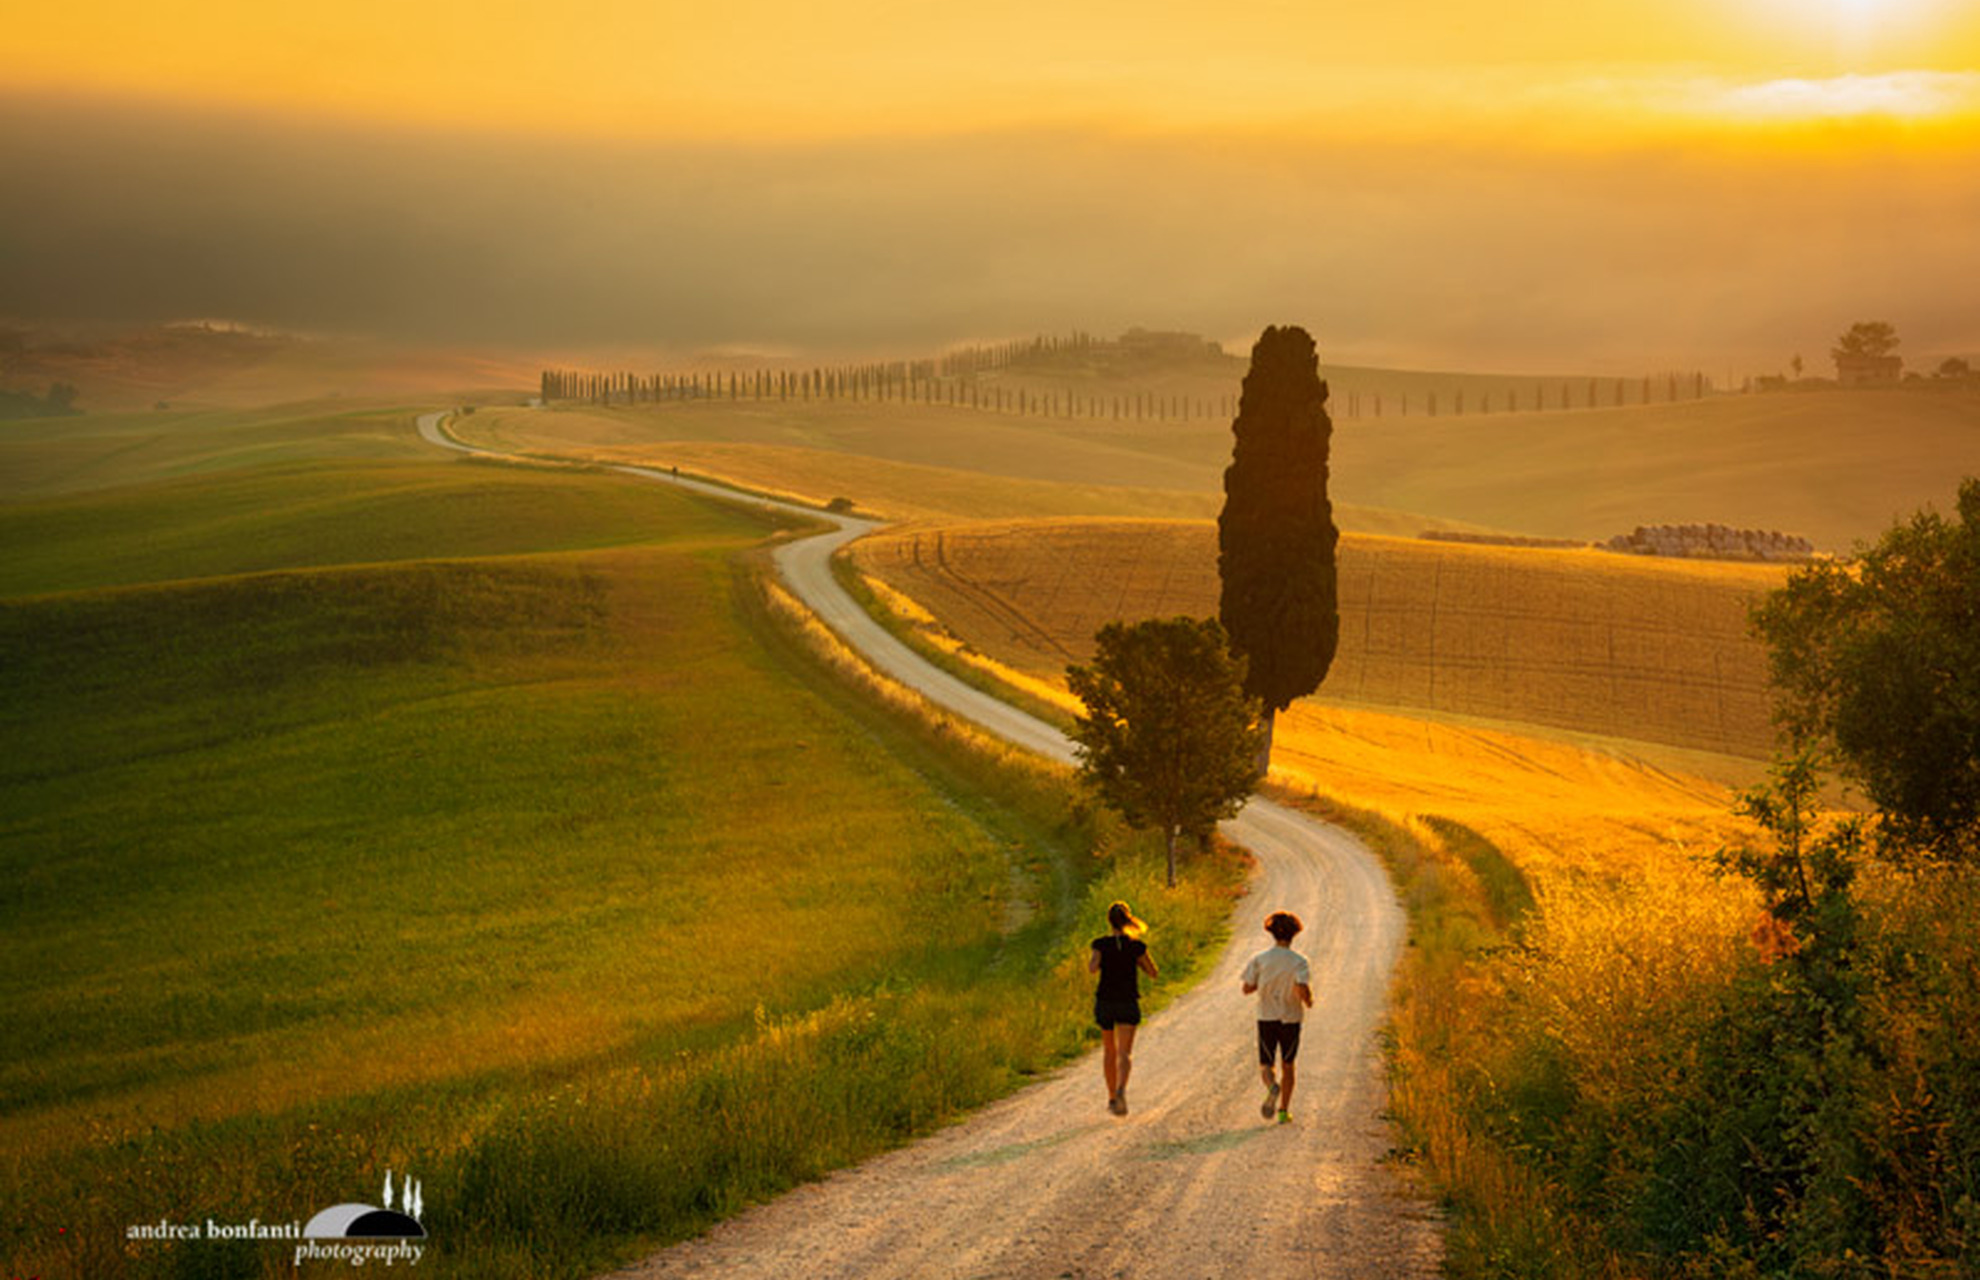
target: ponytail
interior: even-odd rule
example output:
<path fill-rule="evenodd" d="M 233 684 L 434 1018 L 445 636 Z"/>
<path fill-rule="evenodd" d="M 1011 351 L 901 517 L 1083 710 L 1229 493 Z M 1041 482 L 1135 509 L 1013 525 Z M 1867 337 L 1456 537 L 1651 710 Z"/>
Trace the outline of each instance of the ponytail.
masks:
<path fill-rule="evenodd" d="M 1147 927 L 1145 923 L 1133 915 L 1124 901 L 1115 901 L 1108 909 L 1107 918 L 1110 926 L 1121 931 L 1130 938 L 1140 938 L 1146 931 Z"/>

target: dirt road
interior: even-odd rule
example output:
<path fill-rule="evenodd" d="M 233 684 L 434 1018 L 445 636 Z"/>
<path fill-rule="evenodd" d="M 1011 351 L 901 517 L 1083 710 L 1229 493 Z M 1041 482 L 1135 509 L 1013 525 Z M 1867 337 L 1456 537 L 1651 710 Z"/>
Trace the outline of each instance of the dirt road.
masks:
<path fill-rule="evenodd" d="M 1393 1138 L 1381 1115 L 1386 1096 L 1375 1036 L 1406 922 L 1374 857 L 1345 832 L 1258 800 L 1223 831 L 1258 857 L 1257 878 L 1235 912 L 1234 939 L 1209 977 L 1142 1027 L 1125 1119 L 1109 1116 L 1097 1059 L 1090 1057 L 934 1136 L 779 1198 L 618 1273 L 619 1277 L 802 1277 L 1056 1280 L 1067 1277 L 1431 1277 L 1442 1259 L 1442 1229 L 1429 1205 L 1409 1195 L 1386 1158 Z M 780 547 L 777 562 L 791 589 L 883 670 L 1013 741 L 1058 759 L 1072 758 L 1064 735 L 930 667 L 869 619 L 830 577 L 831 551 L 875 526 L 833 516 L 839 531 Z M 1267 944 L 1262 918 L 1278 908 L 1295 911 L 1309 926 L 1296 943 L 1312 960 L 1316 1003 L 1305 1024 L 1293 1125 L 1269 1125 L 1259 1115 L 1251 1003 L 1239 993 L 1238 975 L 1250 953 Z M 619 469 L 735 498 L 735 492 L 636 467 Z M 438 429 L 442 415 L 426 415 L 419 427 L 428 440 L 459 448 Z M 1150 945 L 1160 955 L 1159 916 Z"/>

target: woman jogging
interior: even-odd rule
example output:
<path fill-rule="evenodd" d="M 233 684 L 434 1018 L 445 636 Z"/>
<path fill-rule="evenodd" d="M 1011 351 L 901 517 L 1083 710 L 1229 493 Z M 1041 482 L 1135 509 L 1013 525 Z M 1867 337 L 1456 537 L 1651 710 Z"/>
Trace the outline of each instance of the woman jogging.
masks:
<path fill-rule="evenodd" d="M 1132 1063 L 1132 1050 L 1137 1028 L 1141 1020 L 1137 969 L 1155 979 L 1159 973 L 1140 937 L 1147 927 L 1131 913 L 1126 903 L 1117 901 L 1107 910 L 1111 933 L 1092 941 L 1088 969 L 1099 976 L 1095 999 L 1095 1020 L 1103 1035 L 1103 1070 L 1109 1094 L 1109 1111 L 1118 1116 L 1127 1115 L 1126 1090 Z"/>

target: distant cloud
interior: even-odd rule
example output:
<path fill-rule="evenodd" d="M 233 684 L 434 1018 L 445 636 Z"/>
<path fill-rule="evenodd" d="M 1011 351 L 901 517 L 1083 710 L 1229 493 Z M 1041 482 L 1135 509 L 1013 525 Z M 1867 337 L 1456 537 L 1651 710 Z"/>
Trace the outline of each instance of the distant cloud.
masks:
<path fill-rule="evenodd" d="M 1790 120 L 1856 118 L 1870 116 L 1917 122 L 1958 120 L 1968 124 L 1980 118 L 1980 72 L 1965 73 L 1914 71 L 1869 75 L 1847 75 L 1823 79 L 1778 79 L 1746 84 L 1708 83 L 1699 87 L 1698 110 L 1703 114 L 1737 119 Z"/>

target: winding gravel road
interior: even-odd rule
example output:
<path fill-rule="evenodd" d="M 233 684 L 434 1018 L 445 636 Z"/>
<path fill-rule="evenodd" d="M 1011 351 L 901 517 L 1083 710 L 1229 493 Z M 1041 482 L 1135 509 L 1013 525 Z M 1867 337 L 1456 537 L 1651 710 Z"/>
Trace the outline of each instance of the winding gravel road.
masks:
<path fill-rule="evenodd" d="M 1349 833 L 1256 799 L 1221 829 L 1258 859 L 1251 891 L 1236 907 L 1233 939 L 1206 980 L 1148 1021 L 1137 1044 L 1128 1118 L 1110 1117 L 1097 1059 L 1091 1056 L 927 1139 L 782 1196 L 613 1275 L 621 1277 L 927 1278 L 931 1280 L 1244 1277 L 1432 1277 L 1442 1260 L 1442 1228 L 1430 1204 L 1410 1193 L 1387 1156 L 1392 1143 L 1376 1036 L 1406 920 L 1377 861 Z M 871 620 L 831 577 L 830 557 L 838 547 L 880 526 L 857 518 L 826 515 L 839 529 L 779 547 L 775 560 L 786 582 L 828 625 L 888 674 L 1016 744 L 1061 761 L 1072 761 L 1071 743 L 1058 731 L 930 666 Z M 1263 917 L 1279 908 L 1297 912 L 1308 926 L 1295 944 L 1311 958 L 1316 1004 L 1306 1018 L 1292 1126 L 1268 1125 L 1259 1116 L 1251 1002 L 1239 992 L 1238 976 L 1248 956 L 1265 944 Z M 736 501 L 785 506 L 656 470 L 627 466 L 615 469 Z M 478 453 L 442 431 L 443 412 L 420 417 L 420 434 L 436 446 Z M 1159 912 L 1150 944 L 1160 958 Z"/>

